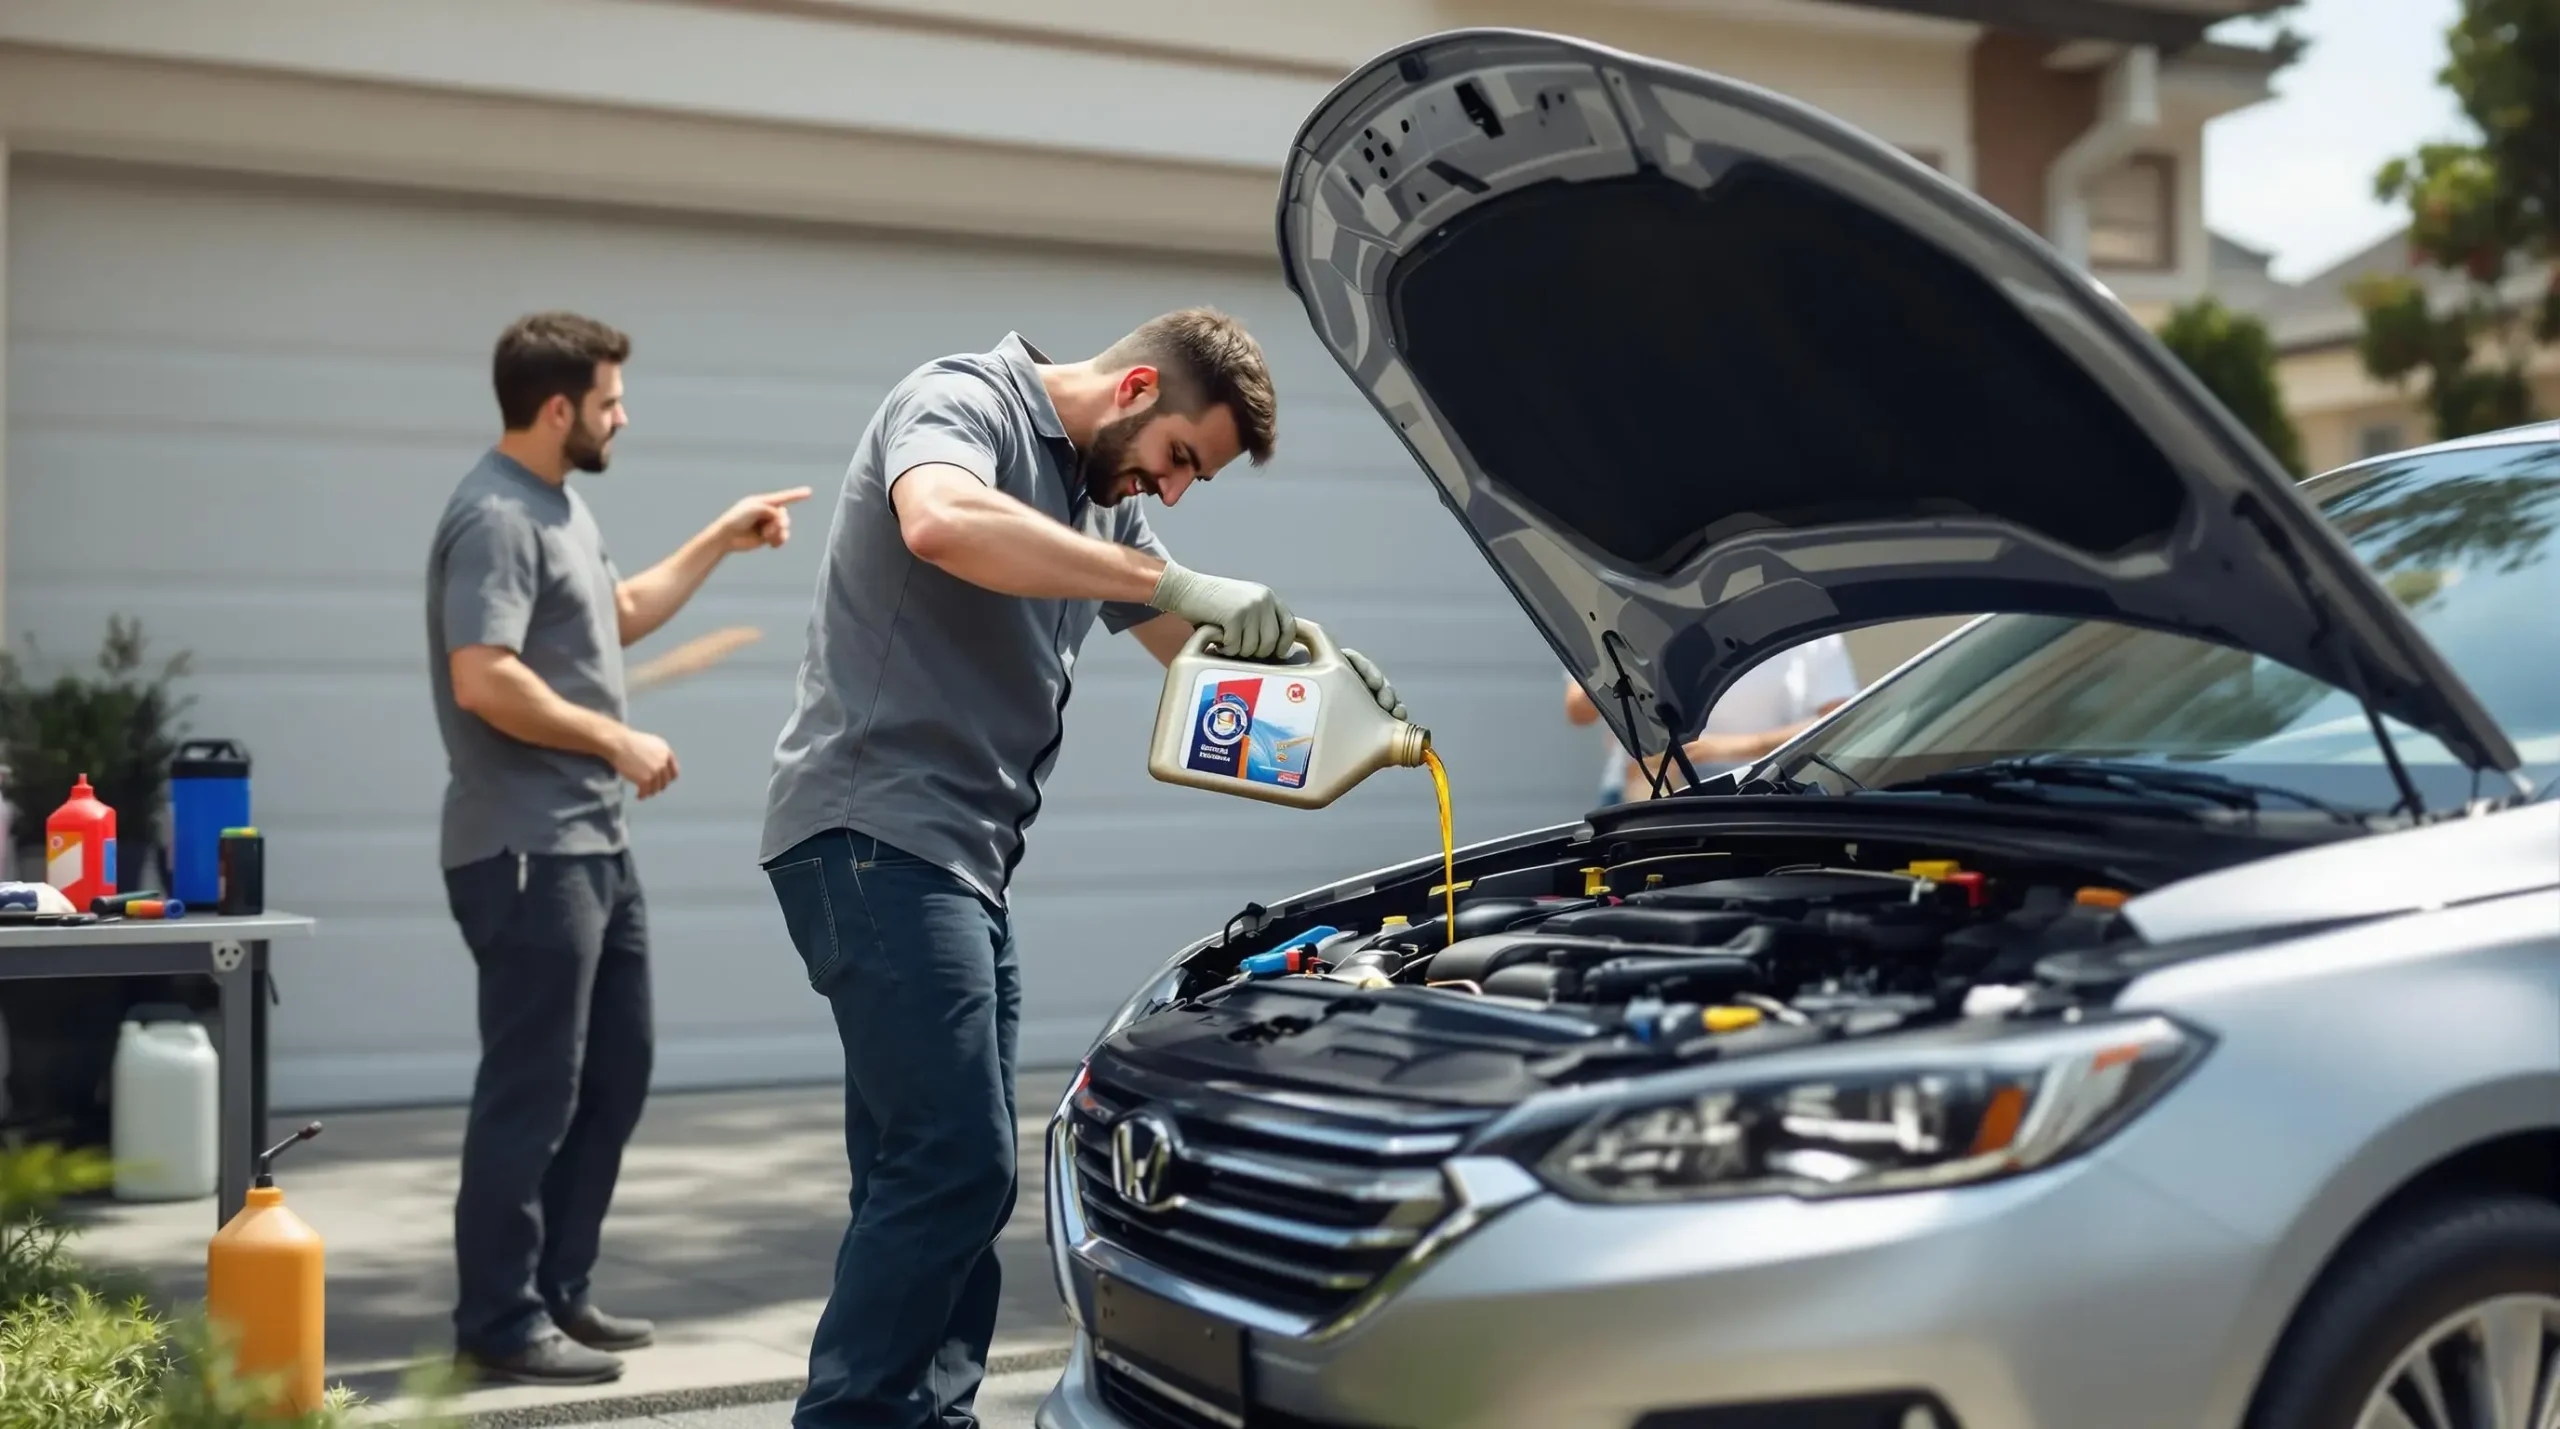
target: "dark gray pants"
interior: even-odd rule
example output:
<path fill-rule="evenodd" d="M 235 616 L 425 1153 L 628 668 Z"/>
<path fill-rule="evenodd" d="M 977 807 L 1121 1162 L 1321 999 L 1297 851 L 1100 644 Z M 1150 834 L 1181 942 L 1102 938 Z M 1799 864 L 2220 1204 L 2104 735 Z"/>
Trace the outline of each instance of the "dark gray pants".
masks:
<path fill-rule="evenodd" d="M 644 1106 L 654 1053 L 645 906 L 630 854 L 585 856 L 506 855 L 446 871 L 449 904 L 477 967 L 481 1056 L 464 1142 L 454 1228 L 459 1290 L 453 1319 L 458 1350 L 504 1356 L 547 1327 L 546 1320 L 583 1305 L 624 1150 Z"/>

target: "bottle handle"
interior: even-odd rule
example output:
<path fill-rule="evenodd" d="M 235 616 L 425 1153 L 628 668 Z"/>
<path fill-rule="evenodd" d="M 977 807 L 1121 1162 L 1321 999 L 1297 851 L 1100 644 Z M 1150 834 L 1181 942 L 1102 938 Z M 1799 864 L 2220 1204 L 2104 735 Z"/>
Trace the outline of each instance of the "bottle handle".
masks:
<path fill-rule="evenodd" d="M 1295 635 L 1291 649 L 1303 646 L 1317 664 L 1339 659 L 1339 651 L 1329 635 L 1314 622 L 1299 617 L 1295 622 Z M 1191 657 L 1204 655 L 1215 637 L 1215 627 L 1195 626 L 1181 650 L 1181 655 Z M 1285 663 L 1285 656 L 1280 660 L 1253 663 Z"/>
<path fill-rule="evenodd" d="M 1340 663 L 1340 650 L 1330 636 L 1315 622 L 1301 618 L 1296 620 L 1296 641 L 1308 650 L 1315 664 Z"/>

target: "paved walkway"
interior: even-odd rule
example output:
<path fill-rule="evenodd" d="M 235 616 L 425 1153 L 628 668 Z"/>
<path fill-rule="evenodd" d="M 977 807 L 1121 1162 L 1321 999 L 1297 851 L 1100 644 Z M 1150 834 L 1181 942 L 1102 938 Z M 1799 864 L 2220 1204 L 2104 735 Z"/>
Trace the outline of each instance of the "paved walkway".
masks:
<path fill-rule="evenodd" d="M 659 1404 L 795 1395 L 847 1212 L 838 1086 L 657 1096 L 631 1147 L 605 1236 L 596 1294 L 607 1310 L 656 1319 L 660 1343 L 632 1354 L 618 1384 L 578 1390 L 495 1387 L 472 1390 L 465 1409 L 521 1424 L 609 1418 L 604 1401 L 644 1396 Z M 327 1240 L 329 1375 L 379 1403 L 397 1395 L 402 1372 L 420 1356 L 449 1353 L 451 1215 L 462 1123 L 459 1107 L 325 1116 L 324 1134 L 279 1158 L 276 1177 L 291 1206 Z M 1027 1372 L 1045 1390 L 1067 1337 L 1042 1246 L 1040 1127 L 1064 1086 L 1064 1072 L 1026 1072 L 1022 1079 L 1021 1198 L 1000 1243 L 1006 1275 L 994 1368 L 1013 1383 Z M 78 1252 L 94 1263 L 141 1269 L 169 1301 L 201 1300 L 205 1244 L 215 1228 L 210 1199 L 174 1205 L 86 1204 Z M 678 1420 L 694 1429 L 768 1422 L 751 1418 Z M 273 1123 L 279 1137 L 300 1120 L 280 1113 Z M 770 1423 L 787 1423 L 787 1406 L 773 1404 Z"/>
<path fill-rule="evenodd" d="M 1032 1429 L 1037 1408 L 1057 1379 L 1056 1370 L 1039 1370 L 992 1376 L 982 1387 L 975 1406 L 982 1429 Z M 791 1405 L 777 1402 L 613 1419 L 593 1425 L 593 1429 L 789 1429 Z"/>

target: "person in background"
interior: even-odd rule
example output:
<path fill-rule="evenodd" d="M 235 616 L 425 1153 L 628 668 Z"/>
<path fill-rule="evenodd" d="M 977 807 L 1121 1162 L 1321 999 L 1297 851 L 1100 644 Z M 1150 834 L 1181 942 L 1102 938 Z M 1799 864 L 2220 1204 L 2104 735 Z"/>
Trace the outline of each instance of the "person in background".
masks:
<path fill-rule="evenodd" d="M 1791 648 L 1751 668 L 1719 699 L 1700 734 L 1684 746 L 1701 777 L 1760 758 L 1853 696 L 1860 686 L 1843 636 L 1827 635 Z M 1643 766 L 1629 759 L 1613 737 L 1608 739 L 1598 807 L 1650 796 L 1659 752 L 1650 752 Z M 1599 712 L 1579 682 L 1566 676 L 1566 714 L 1572 725 L 1587 726 L 1599 722 Z M 1675 760 L 1665 783 L 1677 787 L 1681 776 Z"/>
<path fill-rule="evenodd" d="M 645 907 L 626 839 L 622 782 L 646 800 L 667 788 L 679 771 L 668 742 L 626 724 L 623 650 L 669 621 L 727 555 L 786 543 L 789 505 L 809 496 L 807 487 L 743 498 L 656 566 L 624 579 L 569 473 L 603 474 L 614 438 L 627 423 L 621 371 L 632 346 L 621 332 L 576 314 L 544 313 L 518 320 L 496 342 L 492 374 L 504 432 L 453 491 L 432 539 L 425 586 L 432 697 L 449 767 L 440 841 L 449 908 L 475 964 L 481 1056 L 466 1126 L 454 1227 L 459 1292 L 453 1318 L 458 1359 L 485 1378 L 554 1385 L 612 1381 L 623 1367 L 613 1352 L 651 1343 L 652 1325 L 602 1313 L 587 1294 L 624 1148 L 642 1113 L 654 1058 Z"/>

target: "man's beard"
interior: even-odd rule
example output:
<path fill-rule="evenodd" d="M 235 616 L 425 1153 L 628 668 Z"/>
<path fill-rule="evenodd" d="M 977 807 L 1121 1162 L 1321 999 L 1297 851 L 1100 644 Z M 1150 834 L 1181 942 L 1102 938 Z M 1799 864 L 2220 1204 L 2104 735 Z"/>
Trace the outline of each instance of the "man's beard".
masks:
<path fill-rule="evenodd" d="M 564 441 L 563 455 L 576 470 L 592 474 L 602 473 L 608 468 L 610 434 L 598 438 L 581 419 Z"/>
<path fill-rule="evenodd" d="M 1099 507 L 1115 507 L 1127 494 L 1144 489 L 1135 483 L 1145 474 L 1127 459 L 1144 427 L 1162 413 L 1160 407 L 1150 407 L 1145 411 L 1099 427 L 1079 461 L 1079 478 L 1090 500 Z M 1123 491 L 1123 477 L 1129 478 L 1129 490 Z"/>

